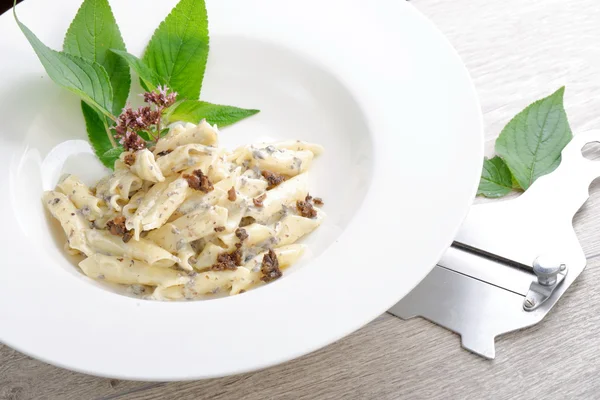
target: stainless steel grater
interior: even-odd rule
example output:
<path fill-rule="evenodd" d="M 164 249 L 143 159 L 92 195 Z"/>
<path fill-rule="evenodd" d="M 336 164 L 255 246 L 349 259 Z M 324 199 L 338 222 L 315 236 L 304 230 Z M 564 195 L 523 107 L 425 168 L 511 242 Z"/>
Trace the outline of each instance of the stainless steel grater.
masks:
<path fill-rule="evenodd" d="M 582 149 L 587 143 L 600 142 L 600 129 L 577 134 L 563 150 L 561 164 L 554 172 L 538 179 L 526 192 L 516 199 L 473 205 L 454 242 L 428 276 L 408 295 L 390 309 L 390 313 L 403 319 L 420 316 L 461 335 L 463 348 L 492 360 L 495 356 L 495 336 L 531 326 L 541 321 L 585 268 L 586 259 L 572 226 L 573 217 L 589 197 L 588 189 L 593 180 L 600 176 L 600 162 L 587 160 L 582 154 Z"/>

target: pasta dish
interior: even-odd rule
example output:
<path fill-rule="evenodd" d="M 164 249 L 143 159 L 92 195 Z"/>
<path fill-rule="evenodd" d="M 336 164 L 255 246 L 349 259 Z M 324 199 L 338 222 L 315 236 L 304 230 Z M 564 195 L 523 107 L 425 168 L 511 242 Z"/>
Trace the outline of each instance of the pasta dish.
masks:
<path fill-rule="evenodd" d="M 322 146 L 301 141 L 290 141 L 247 145 L 230 152 L 218 145 L 218 129 L 203 120 L 198 125 L 175 123 L 166 135 L 158 140 L 153 148 L 124 152 L 115 163 L 114 172 L 90 188 L 72 174 L 63 176 L 54 190 L 43 192 L 43 202 L 54 218 L 59 221 L 67 237 L 65 248 L 70 254 L 82 254 L 87 257 L 78 264 L 82 272 L 90 278 L 127 286 L 129 292 L 141 297 L 162 300 L 196 299 L 215 294 L 237 294 L 280 278 L 284 269 L 297 261 L 305 251 L 305 245 L 295 242 L 318 227 L 326 216 L 321 209 L 324 201 L 309 194 L 307 176 L 313 158 L 322 152 Z"/>

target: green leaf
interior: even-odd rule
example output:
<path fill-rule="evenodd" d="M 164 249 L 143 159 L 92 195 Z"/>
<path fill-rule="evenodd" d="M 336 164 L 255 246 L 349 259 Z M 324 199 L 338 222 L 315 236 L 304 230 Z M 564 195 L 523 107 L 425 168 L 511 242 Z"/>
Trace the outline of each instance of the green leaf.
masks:
<path fill-rule="evenodd" d="M 147 141 L 151 141 L 152 139 L 151 135 L 148 131 L 142 130 L 141 130 L 136 133 L 144 140 Z"/>
<path fill-rule="evenodd" d="M 49 76 L 56 84 L 78 95 L 85 101 L 99 109 L 104 114 L 112 117 L 112 90 L 108 75 L 105 69 L 99 64 L 95 62 L 91 62 L 79 57 L 73 56 L 69 54 L 53 50 L 46 46 L 36 37 L 34 33 L 18 20 L 15 9 L 13 8 L 15 20 L 33 48 Z"/>
<path fill-rule="evenodd" d="M 103 154 L 99 156 L 100 159 L 104 165 L 111 169 L 114 169 L 114 164 L 117 159 L 119 159 L 120 154 L 124 151 L 124 147 L 119 146 L 109 150 Z"/>
<path fill-rule="evenodd" d="M 491 159 L 484 159 L 484 162 L 482 174 L 477 194 L 492 198 L 502 197 L 511 192 L 513 188 L 512 175 L 508 167 L 500 157 L 497 156 Z"/>
<path fill-rule="evenodd" d="M 112 48 L 125 51 L 125 45 L 110 6 L 107 0 L 84 0 L 69 28 L 64 39 L 63 49 L 66 53 L 83 58 L 89 61 L 96 62 L 104 67 L 109 77 L 113 91 L 112 114 L 119 115 L 127 100 L 131 83 L 129 68 L 126 61 L 108 50 Z"/>
<path fill-rule="evenodd" d="M 89 140 L 96 154 L 106 167 L 113 169 L 114 161 L 104 162 L 108 160 L 103 159 L 104 154 L 113 149 L 114 147 L 108 135 L 113 135 L 107 131 L 108 123 L 107 118 L 96 111 L 86 103 L 82 101 L 81 105 Z"/>
<path fill-rule="evenodd" d="M 181 0 L 155 31 L 150 41 L 143 57 L 144 62 L 164 80 L 172 90 L 177 91 L 181 98 L 197 100 L 200 94 L 208 56 L 209 48 L 208 17 L 204 0 Z"/>
<path fill-rule="evenodd" d="M 154 91 L 157 87 L 163 83 L 156 73 L 149 68 L 144 62 L 135 56 L 125 51 L 120 50 L 116 49 L 111 49 L 111 52 L 120 57 L 132 68 L 139 77 L 143 88 L 147 91 Z"/>
<path fill-rule="evenodd" d="M 550 96 L 534 102 L 513 118 L 502 131 L 496 142 L 496 153 L 504 160 L 520 187 L 526 190 L 538 178 L 553 171 L 560 163 L 562 150 L 572 138 L 572 134 L 563 105 L 564 86 Z"/>
<path fill-rule="evenodd" d="M 250 116 L 257 114 L 260 110 L 238 108 L 237 107 L 213 104 L 207 102 L 195 100 L 187 100 L 180 102 L 168 115 L 169 122 L 181 121 L 194 123 L 196 124 L 204 118 L 211 124 L 217 124 L 218 127 L 224 127 L 235 123 Z"/>
<path fill-rule="evenodd" d="M 516 190 L 522 190 L 522 189 L 512 174 L 511 172 L 511 178 L 512 188 Z"/>

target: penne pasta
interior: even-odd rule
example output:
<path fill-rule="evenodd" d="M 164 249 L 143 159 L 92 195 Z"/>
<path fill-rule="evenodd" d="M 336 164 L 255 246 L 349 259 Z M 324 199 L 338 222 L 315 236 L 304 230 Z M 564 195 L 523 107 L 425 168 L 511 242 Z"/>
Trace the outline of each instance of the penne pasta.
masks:
<path fill-rule="evenodd" d="M 263 252 L 255 256 L 251 260 L 244 264 L 243 268 L 249 271 L 250 273 L 244 280 L 236 285 L 236 291 L 232 290 L 232 294 L 239 294 L 240 291 L 247 290 L 253 286 L 261 284 L 264 275 L 261 270 L 263 260 L 267 252 Z M 273 250 L 277 258 L 279 264 L 279 268 L 284 269 L 297 262 L 304 253 L 306 246 L 301 244 L 293 244 L 286 246 L 280 247 Z"/>
<path fill-rule="evenodd" d="M 153 241 L 163 248 L 172 253 L 176 253 L 186 244 L 214 233 L 216 228 L 224 225 L 227 220 L 227 209 L 220 207 L 212 207 L 207 210 L 199 210 L 193 213 L 187 214 L 172 222 L 164 225 L 160 228 L 149 233 L 147 238 Z"/>
<path fill-rule="evenodd" d="M 131 196 L 137 191 L 142 188 L 142 179 L 132 173 L 126 168 L 116 168 L 112 174 L 100 180 L 96 186 L 96 196 L 105 201 L 110 207 L 116 211 L 121 211 L 123 205 L 127 204 Z"/>
<path fill-rule="evenodd" d="M 278 246 L 283 246 L 294 243 L 302 237 L 315 230 L 322 222 L 324 218 L 324 212 L 319 211 L 316 218 L 307 218 L 296 215 L 287 215 L 275 224 L 276 238 Z"/>
<path fill-rule="evenodd" d="M 180 261 L 178 258 L 149 240 L 141 239 L 139 241 L 131 240 L 126 243 L 119 237 L 111 234 L 107 231 L 92 229 L 86 232 L 86 238 L 90 249 L 92 253 L 99 253 L 109 256 L 126 257 L 145 262 L 150 266 L 166 268 L 172 266 Z"/>
<path fill-rule="evenodd" d="M 177 255 L 180 261 L 178 263 L 181 268 L 188 271 L 193 271 L 193 267 L 190 261 L 196 254 L 195 250 L 192 247 L 190 243 L 186 243 L 181 246 L 181 248 L 177 251 Z"/>
<path fill-rule="evenodd" d="M 216 128 L 209 125 L 206 120 L 202 120 L 197 126 L 190 123 L 184 124 L 178 124 L 173 127 L 166 136 L 159 140 L 154 151 L 155 154 L 159 154 L 166 151 L 173 150 L 178 147 L 190 144 L 200 144 L 208 146 L 216 146 L 218 141 L 217 132 Z"/>
<path fill-rule="evenodd" d="M 147 149 L 143 149 L 134 153 L 126 152 L 121 154 L 120 158 L 126 165 L 128 160 L 133 163 L 130 167 L 130 171 L 142 179 L 149 182 L 161 182 L 165 180 L 160 168 L 156 162 L 154 154 Z"/>
<path fill-rule="evenodd" d="M 276 237 L 276 231 L 270 227 L 256 223 L 254 223 L 239 229 L 242 229 L 247 236 L 242 242 L 243 247 L 250 248 L 260 245 L 262 243 L 266 242 L 270 239 Z M 221 242 L 226 246 L 224 250 L 230 251 L 234 250 L 236 244 L 240 242 L 240 241 L 235 231 L 230 233 L 227 233 L 218 237 Z"/>
<path fill-rule="evenodd" d="M 193 167 L 193 169 L 200 169 L 204 171 L 208 169 L 217 153 L 215 148 L 197 144 L 187 144 L 189 145 L 180 146 L 168 154 L 158 158 L 157 163 L 163 175 L 168 176 Z"/>
<path fill-rule="evenodd" d="M 96 253 L 79 263 L 79 267 L 88 277 L 113 283 L 131 285 L 135 284 L 153 286 L 170 286 L 188 283 L 190 278 L 172 269 L 151 266 L 141 261 L 123 257 L 109 256 Z"/>
<path fill-rule="evenodd" d="M 223 248 L 212 243 L 208 243 L 201 252 L 196 258 L 192 265 L 194 269 L 201 271 L 209 268 L 217 262 L 217 258 L 219 254 L 223 253 L 224 249 Z"/>
<path fill-rule="evenodd" d="M 101 207 L 102 203 L 101 200 L 92 194 L 89 188 L 76 177 L 72 175 L 65 175 L 60 181 L 57 187 L 57 191 L 59 191 L 66 195 L 80 212 L 82 216 L 92 222 L 103 214 Z"/>
<path fill-rule="evenodd" d="M 255 204 L 250 207 L 246 215 L 253 218 L 258 222 L 262 222 L 266 223 L 274 214 L 282 210 L 282 206 L 292 206 L 298 201 L 305 199 L 308 193 L 307 174 L 301 174 L 282 183 L 275 188 L 266 192 L 260 206 Z"/>
<path fill-rule="evenodd" d="M 232 158 L 239 164 L 246 163 L 251 166 L 255 166 L 261 170 L 267 170 L 272 172 L 289 176 L 295 176 L 307 171 L 309 169 L 315 154 L 309 150 L 289 150 L 286 148 L 278 148 L 272 145 L 264 146 L 266 147 L 251 145 L 235 151 Z"/>
<path fill-rule="evenodd" d="M 127 219 L 126 227 L 134 232 L 134 236 L 135 240 L 139 240 L 141 232 L 158 228 L 162 226 L 183 202 L 187 195 L 188 184 L 186 180 L 182 178 L 178 178 L 174 180 L 166 180 L 153 186 L 144 196 L 132 217 Z"/>
<path fill-rule="evenodd" d="M 307 150 L 313 153 L 314 156 L 318 156 L 322 154 L 324 150 L 323 146 L 316 144 L 298 140 L 291 140 L 289 141 L 285 141 L 268 144 L 265 145 L 265 147 L 272 146 L 280 150 L 284 149 L 294 151 L 303 151 Z"/>
<path fill-rule="evenodd" d="M 232 271 L 209 271 L 196 274 L 187 284 L 181 285 L 174 285 L 169 287 L 159 288 L 155 292 L 154 296 L 159 299 L 164 299 L 177 300 L 195 298 L 203 295 L 225 293 L 234 294 L 238 294 L 242 291 L 244 287 L 249 287 L 251 283 L 251 273 L 245 267 L 240 267 Z"/>
<path fill-rule="evenodd" d="M 102 179 L 91 189 L 73 175 L 66 175 L 58 182 L 56 190 L 43 193 L 43 204 L 59 222 L 66 235 L 65 252 L 87 256 L 78 266 L 89 278 L 127 286 L 126 293 L 158 300 L 177 300 L 200 299 L 215 295 L 235 295 L 280 278 L 283 270 L 300 259 L 306 246 L 296 242 L 320 226 L 325 217 L 320 199 L 313 199 L 308 194 L 308 171 L 314 157 L 322 153 L 321 145 L 300 141 L 289 141 L 243 146 L 231 152 L 218 146 L 218 130 L 203 120 L 198 125 L 177 123 L 149 149 L 124 151 L 114 163 L 114 172 Z"/>
<path fill-rule="evenodd" d="M 60 223 L 66 236 L 69 247 L 87 255 L 92 253 L 87 243 L 85 233 L 89 228 L 88 223 L 67 196 L 56 191 L 46 191 L 43 195 L 42 200 L 54 218 L 56 218 Z"/>

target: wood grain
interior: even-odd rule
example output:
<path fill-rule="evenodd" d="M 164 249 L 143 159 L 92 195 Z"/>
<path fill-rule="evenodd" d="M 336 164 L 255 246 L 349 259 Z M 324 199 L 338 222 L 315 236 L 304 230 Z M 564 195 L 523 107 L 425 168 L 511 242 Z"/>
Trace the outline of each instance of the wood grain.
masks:
<path fill-rule="evenodd" d="M 250 374 L 199 382 L 167 383 L 127 382 L 96 378 L 59 369 L 34 360 L 6 347 L 0 347 L 0 399 L 194 399 L 467 399 L 531 397 L 549 399 L 580 398 L 600 398 L 600 289 L 600 243 L 597 232 L 600 225 L 600 182 L 591 187 L 591 198 L 574 220 L 577 232 L 588 258 L 588 268 L 544 321 L 535 327 L 497 339 L 497 360 L 487 361 L 462 350 L 457 336 L 424 320 L 417 319 L 404 322 L 385 314 L 359 331 L 340 341 L 317 352 L 280 366 Z M 488 155 L 492 152 L 494 139 L 508 120 L 530 102 L 566 85 L 566 107 L 574 132 L 600 127 L 600 4 L 595 0 L 487 0 L 413 0 L 412 4 L 435 22 L 456 48 L 472 74 L 481 102 L 484 115 Z"/>

